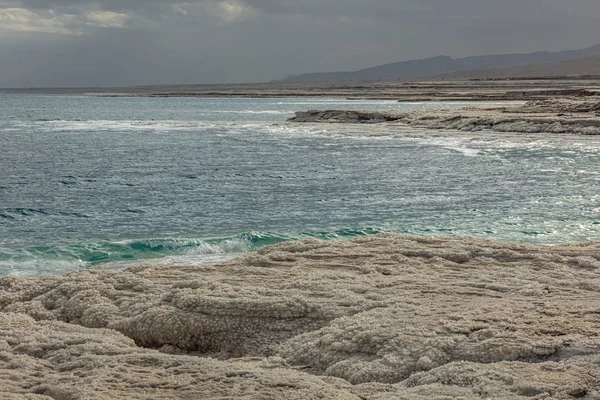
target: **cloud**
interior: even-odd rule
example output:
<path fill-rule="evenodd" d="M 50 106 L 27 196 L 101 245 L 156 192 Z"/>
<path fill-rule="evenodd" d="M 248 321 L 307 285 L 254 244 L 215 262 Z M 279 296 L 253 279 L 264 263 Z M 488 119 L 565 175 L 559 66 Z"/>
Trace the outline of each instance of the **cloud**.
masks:
<path fill-rule="evenodd" d="M 208 10 L 215 16 L 226 22 L 232 22 L 246 19 L 256 14 L 256 12 L 253 8 L 238 0 L 228 0 L 224 1 L 220 1 L 208 3 Z"/>
<path fill-rule="evenodd" d="M 179 3 L 175 3 L 171 6 L 174 12 L 179 15 L 196 18 L 203 14 L 214 18 L 223 23 L 230 23 L 242 21 L 257 16 L 257 12 L 254 8 L 239 0 L 207 0 L 202 1 Z"/>
<path fill-rule="evenodd" d="M 120 13 L 109 11 L 90 11 L 84 15 L 86 25 L 90 25 L 105 28 L 124 28 L 129 18 L 129 16 L 125 13 Z"/>
<path fill-rule="evenodd" d="M 80 33 L 68 27 L 73 23 L 74 15 L 63 15 L 57 16 L 51 10 L 43 13 L 38 13 L 22 8 L 6 8 L 0 10 L 0 32 L 5 34 L 13 32 L 60 34 L 75 34 Z"/>
<path fill-rule="evenodd" d="M 22 8 L 0 8 L 0 33 L 4 36 L 12 34 L 45 34 L 68 35 L 80 35 L 88 32 L 90 27 L 101 28 L 121 28 L 125 26 L 129 18 L 127 14 L 108 11 L 90 11 L 83 14 L 58 14 L 52 10 L 34 11 Z"/>
<path fill-rule="evenodd" d="M 219 23 L 233 23 L 247 20 L 258 15 L 257 9 L 240 0 L 199 0 L 186 2 L 176 1 L 159 1 L 155 0 L 145 1 L 124 0 L 120 1 L 106 0 L 90 1 L 56 0 L 52 2 L 37 0 L 16 0 L 4 1 L 0 0 L 0 30 L 5 36 L 9 33 L 38 33 L 68 35 L 78 35 L 93 32 L 93 28 L 124 28 L 139 25 L 164 24 L 167 20 L 176 25 L 178 18 L 185 17 L 190 21 L 210 18 Z"/>
<path fill-rule="evenodd" d="M 579 48 L 595 44 L 600 36 L 600 0 L 506 0 L 498 1 L 466 0 L 245 0 L 0 0 L 0 86 L 21 85 L 25 79 L 39 86 L 177 83 L 247 82 L 277 79 L 289 74 L 324 71 L 355 70 L 380 64 L 444 54 L 455 57 L 486 54 Z"/>

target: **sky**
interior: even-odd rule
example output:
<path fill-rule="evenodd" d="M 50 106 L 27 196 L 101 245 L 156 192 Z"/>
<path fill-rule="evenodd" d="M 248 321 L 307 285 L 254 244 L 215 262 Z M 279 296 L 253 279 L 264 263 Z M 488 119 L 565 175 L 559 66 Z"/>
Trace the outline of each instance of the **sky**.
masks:
<path fill-rule="evenodd" d="M 122 86 L 126 85 L 264 82 L 306 72 L 350 71 L 386 63 L 442 55 L 457 57 L 514 52 L 553 51 L 583 48 L 600 42 L 600 1 L 595 0 L 198 0 L 0 0 L 0 87 Z"/>

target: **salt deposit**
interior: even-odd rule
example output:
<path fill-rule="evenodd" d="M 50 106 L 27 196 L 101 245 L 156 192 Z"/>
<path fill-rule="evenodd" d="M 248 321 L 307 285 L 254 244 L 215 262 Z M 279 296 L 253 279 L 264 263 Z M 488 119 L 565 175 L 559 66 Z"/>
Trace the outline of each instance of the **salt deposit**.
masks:
<path fill-rule="evenodd" d="M 319 398 L 352 399 L 507 398 L 600 399 L 600 243 L 557 246 L 510 244 L 467 238 L 433 239 L 385 234 L 340 242 L 326 242 L 310 239 L 271 246 L 220 265 L 189 266 L 139 265 L 120 271 L 80 271 L 62 276 L 47 276 L 36 279 L 0 277 L 0 398 L 13 399 L 264 398 L 314 399 Z"/>
<path fill-rule="evenodd" d="M 484 131 L 530 133 L 576 134 L 581 135 L 600 135 L 600 117 L 597 112 L 600 108 L 600 103 L 596 101 L 564 100 L 546 100 L 529 102 L 524 105 L 515 104 L 506 106 L 465 108 L 458 110 L 437 110 L 406 112 L 390 111 L 351 111 L 347 110 L 307 111 L 297 112 L 295 117 L 289 119 L 290 122 L 311 123 L 386 123 L 438 130 L 443 129 L 459 130 L 465 132 L 479 132 Z"/>

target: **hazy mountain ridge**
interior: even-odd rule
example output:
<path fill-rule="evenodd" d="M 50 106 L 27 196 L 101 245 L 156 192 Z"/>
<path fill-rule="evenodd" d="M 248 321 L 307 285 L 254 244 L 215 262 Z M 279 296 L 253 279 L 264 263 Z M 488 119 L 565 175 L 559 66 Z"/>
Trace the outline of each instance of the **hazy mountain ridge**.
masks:
<path fill-rule="evenodd" d="M 558 62 L 531 64 L 523 66 L 505 68 L 481 69 L 444 74 L 438 77 L 445 79 L 493 79 L 516 78 L 557 77 L 570 76 L 600 76 L 600 55 L 574 59 Z"/>
<path fill-rule="evenodd" d="M 484 69 L 493 69 L 524 66 L 534 64 L 551 63 L 600 55 L 600 45 L 595 45 L 584 49 L 553 52 L 518 53 L 494 55 L 477 56 L 455 59 L 448 56 L 438 56 L 424 59 L 399 62 L 381 65 L 356 71 L 316 73 L 308 73 L 286 77 L 282 82 L 308 82 L 331 81 L 369 81 L 410 78 L 429 77 L 446 74 Z"/>

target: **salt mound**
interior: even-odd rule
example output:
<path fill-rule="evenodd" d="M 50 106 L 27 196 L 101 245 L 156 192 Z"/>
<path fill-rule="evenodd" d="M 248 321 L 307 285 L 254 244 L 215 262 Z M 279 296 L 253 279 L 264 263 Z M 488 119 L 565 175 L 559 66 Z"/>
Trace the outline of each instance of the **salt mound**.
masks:
<path fill-rule="evenodd" d="M 540 133 L 590 135 L 600 135 L 600 102 L 575 99 L 566 99 L 554 100 L 531 101 L 523 105 L 463 108 L 458 110 L 446 109 L 437 109 L 405 112 L 393 111 L 365 111 L 335 110 L 319 111 L 313 110 L 296 112 L 296 116 L 288 119 L 289 122 L 300 123 L 391 124 L 391 126 L 403 125 L 431 130 L 456 130 L 466 132 L 476 132 L 489 131 L 507 133 L 525 133 L 529 134 Z"/>
<path fill-rule="evenodd" d="M 373 399 L 480 398 L 600 398 L 600 244 L 545 246 L 503 243 L 467 238 L 431 239 L 386 234 L 339 242 L 327 242 L 310 239 L 268 247 L 218 266 L 135 266 L 122 271 L 79 271 L 63 276 L 48 276 L 37 279 L 6 277 L 0 279 L 0 391 L 29 398 L 199 398 L 228 397 L 265 398 L 359 398 Z"/>
<path fill-rule="evenodd" d="M 87 399 L 191 399 L 262 398 L 311 399 L 324 398 L 359 399 L 347 391 L 313 376 L 282 368 L 282 360 L 254 360 L 250 359 L 225 361 L 179 355 L 169 355 L 137 347 L 132 340 L 112 330 L 91 329 L 60 322 L 37 322 L 22 314 L 1 313 L 0 318 L 0 399 L 52 399 L 56 400 Z"/>

